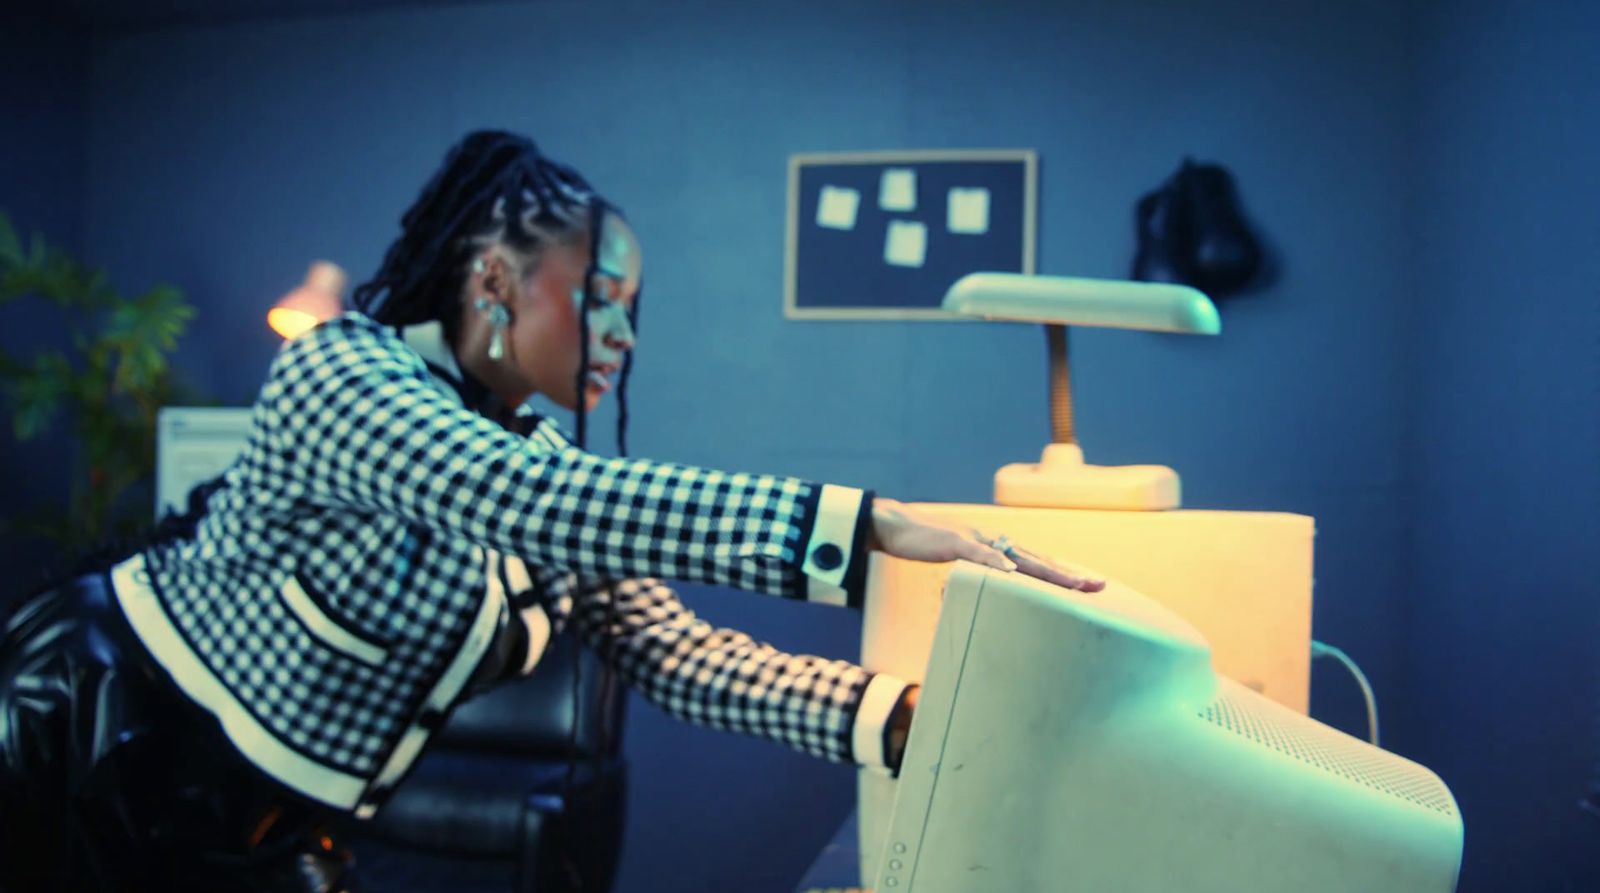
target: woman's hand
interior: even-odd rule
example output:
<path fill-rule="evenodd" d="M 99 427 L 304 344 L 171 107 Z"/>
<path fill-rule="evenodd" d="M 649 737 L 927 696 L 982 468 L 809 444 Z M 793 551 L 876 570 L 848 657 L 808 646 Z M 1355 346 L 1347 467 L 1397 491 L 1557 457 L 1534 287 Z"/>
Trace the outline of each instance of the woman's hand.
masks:
<path fill-rule="evenodd" d="M 895 706 L 888 721 L 887 751 L 885 755 L 885 761 L 890 770 L 897 774 L 901 768 L 915 709 L 920 697 L 920 685 L 912 683 L 907 688 Z"/>
<path fill-rule="evenodd" d="M 1018 571 L 1053 584 L 1086 592 L 1095 592 L 1104 589 L 1105 581 L 1090 577 L 1078 571 L 1015 546 L 987 538 L 975 529 L 947 523 L 919 513 L 895 500 L 878 497 L 873 502 L 870 546 L 893 556 L 905 559 L 932 562 L 967 560 L 1005 571 Z"/>

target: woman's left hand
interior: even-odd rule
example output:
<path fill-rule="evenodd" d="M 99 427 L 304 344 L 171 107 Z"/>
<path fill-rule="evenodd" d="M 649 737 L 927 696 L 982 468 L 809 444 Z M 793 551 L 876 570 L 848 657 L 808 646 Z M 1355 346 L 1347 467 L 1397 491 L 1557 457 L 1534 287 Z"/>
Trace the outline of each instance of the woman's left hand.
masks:
<path fill-rule="evenodd" d="M 966 560 L 1007 571 L 1017 571 L 1053 584 L 1086 592 L 1096 592 L 1104 589 L 1105 581 L 1085 575 L 1081 572 L 1013 545 L 1001 544 L 1004 551 L 995 547 L 997 540 L 990 540 L 974 529 L 947 523 L 920 513 L 895 500 L 878 497 L 873 502 L 870 546 L 902 559 L 935 562 Z"/>

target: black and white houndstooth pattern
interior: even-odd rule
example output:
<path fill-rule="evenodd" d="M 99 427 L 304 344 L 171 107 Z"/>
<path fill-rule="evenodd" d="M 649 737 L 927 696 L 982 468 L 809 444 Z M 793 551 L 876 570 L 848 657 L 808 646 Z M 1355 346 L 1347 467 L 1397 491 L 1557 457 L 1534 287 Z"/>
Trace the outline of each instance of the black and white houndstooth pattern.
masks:
<path fill-rule="evenodd" d="M 393 331 L 352 313 L 291 342 L 279 355 L 256 404 L 252 435 L 191 540 L 160 546 L 145 556 L 153 591 L 183 643 L 275 742 L 343 774 L 376 778 L 460 651 L 485 597 L 486 550 L 518 556 L 544 580 L 669 578 L 717 584 L 793 598 L 807 597 L 804 561 L 822 487 L 794 479 L 711 471 L 666 463 L 596 457 L 572 447 L 549 420 L 526 439 L 475 413 Z M 792 657 L 700 623 L 660 584 L 643 580 L 589 592 L 542 585 L 542 602 L 559 618 L 576 599 L 578 623 L 629 677 L 667 709 L 698 722 L 762 733 L 832 759 L 848 759 L 850 707 L 870 674 L 848 665 Z M 596 608 L 615 600 L 614 626 L 598 626 Z"/>
<path fill-rule="evenodd" d="M 852 735 L 856 709 L 873 674 L 847 661 L 786 653 L 736 630 L 716 627 L 697 617 L 670 586 L 655 578 L 608 581 L 530 567 L 531 587 L 512 596 L 516 610 L 538 604 L 557 628 L 573 622 L 585 642 L 651 702 L 675 717 L 700 725 L 763 737 L 832 762 L 849 762 L 860 757 L 852 751 Z"/>
<path fill-rule="evenodd" d="M 676 717 L 705 726 L 764 737 L 836 763 L 852 760 L 852 733 L 856 709 L 873 675 L 850 662 L 784 653 L 741 632 L 714 626 L 694 616 L 672 589 L 658 580 L 646 578 L 585 586 L 575 601 L 573 619 L 585 640 L 650 701 Z"/>

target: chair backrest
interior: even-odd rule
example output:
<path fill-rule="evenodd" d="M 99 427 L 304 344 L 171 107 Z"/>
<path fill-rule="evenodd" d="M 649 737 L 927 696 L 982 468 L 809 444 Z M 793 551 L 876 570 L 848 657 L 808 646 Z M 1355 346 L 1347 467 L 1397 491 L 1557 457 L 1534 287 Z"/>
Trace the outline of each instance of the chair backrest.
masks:
<path fill-rule="evenodd" d="M 625 697 L 621 680 L 591 651 L 582 647 L 575 632 L 568 630 L 553 636 L 544 655 L 530 677 L 501 685 L 460 705 L 435 740 L 434 747 L 551 758 L 613 756 L 620 750 Z"/>
<path fill-rule="evenodd" d="M 600 661 L 569 631 L 553 637 L 540 664 L 528 678 L 501 684 L 460 705 L 371 823 L 357 823 L 352 846 L 365 881 L 375 889 L 415 887 L 488 889 L 481 884 L 529 893 L 576 889 L 570 879 L 575 871 L 583 891 L 610 891 L 619 860 L 627 796 L 627 766 L 620 752 L 624 698 L 620 681 L 609 677 Z"/>

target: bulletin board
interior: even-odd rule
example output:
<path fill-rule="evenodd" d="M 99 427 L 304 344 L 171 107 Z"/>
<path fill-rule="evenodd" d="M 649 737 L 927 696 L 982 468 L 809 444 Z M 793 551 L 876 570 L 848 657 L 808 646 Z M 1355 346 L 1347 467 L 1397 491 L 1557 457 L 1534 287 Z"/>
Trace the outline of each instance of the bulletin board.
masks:
<path fill-rule="evenodd" d="M 789 164 L 785 317 L 806 320 L 942 320 L 966 318 L 939 309 L 947 289 L 969 272 L 1035 273 L 1037 156 L 1032 150 L 966 150 L 794 155 Z"/>

